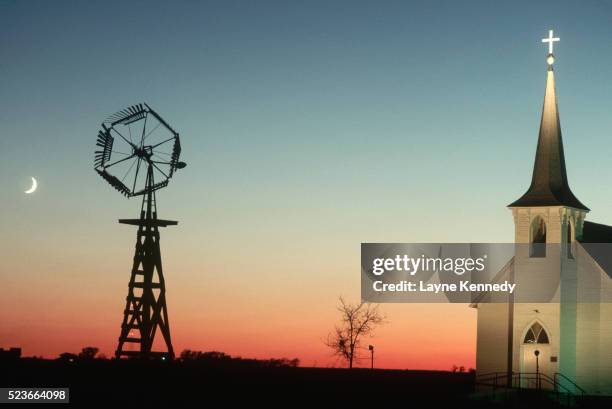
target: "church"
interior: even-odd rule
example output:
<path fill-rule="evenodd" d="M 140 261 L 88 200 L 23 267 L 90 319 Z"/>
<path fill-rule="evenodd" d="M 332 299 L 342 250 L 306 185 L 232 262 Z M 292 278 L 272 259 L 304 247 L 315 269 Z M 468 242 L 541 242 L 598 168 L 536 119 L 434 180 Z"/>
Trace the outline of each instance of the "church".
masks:
<path fill-rule="evenodd" d="M 476 361 L 477 381 L 484 385 L 527 388 L 541 388 L 593 395 L 612 395 L 612 304 L 610 295 L 612 291 L 612 244 L 592 244 L 597 243 L 612 243 L 612 227 L 587 221 L 589 209 L 572 192 L 568 182 L 555 89 L 553 42 L 560 40 L 554 37 L 551 30 L 547 39 L 541 40 L 549 45 L 544 101 L 531 184 L 525 194 L 508 206 L 512 213 L 515 230 L 515 254 L 498 275 L 519 281 L 546 272 L 557 276 L 558 284 L 555 289 L 555 302 L 516 302 L 512 299 L 499 303 L 487 302 L 485 293 L 469 306 L 477 310 L 477 354 Z"/>

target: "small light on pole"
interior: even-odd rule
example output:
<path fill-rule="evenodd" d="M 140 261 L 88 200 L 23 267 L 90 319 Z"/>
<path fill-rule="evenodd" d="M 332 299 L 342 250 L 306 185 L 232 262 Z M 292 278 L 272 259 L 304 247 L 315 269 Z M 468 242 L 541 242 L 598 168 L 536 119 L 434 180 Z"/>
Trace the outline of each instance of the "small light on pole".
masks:
<path fill-rule="evenodd" d="M 534 354 L 536 358 L 536 385 L 537 389 L 540 389 L 541 385 L 539 373 L 539 359 L 540 351 L 535 349 Z"/>
<path fill-rule="evenodd" d="M 369 345 L 368 349 L 370 350 L 371 354 L 371 369 L 375 368 L 374 367 L 374 347 L 373 345 Z"/>

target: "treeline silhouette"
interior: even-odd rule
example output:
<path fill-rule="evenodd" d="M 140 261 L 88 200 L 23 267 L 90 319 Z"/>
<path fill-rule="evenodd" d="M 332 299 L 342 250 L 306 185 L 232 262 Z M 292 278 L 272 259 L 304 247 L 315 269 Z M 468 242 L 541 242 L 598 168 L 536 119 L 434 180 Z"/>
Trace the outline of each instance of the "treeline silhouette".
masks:
<path fill-rule="evenodd" d="M 81 352 L 77 354 L 66 352 L 60 354 L 57 360 L 72 362 L 79 360 L 105 359 L 106 359 L 106 355 L 98 355 L 99 348 L 95 347 L 83 347 Z"/>
<path fill-rule="evenodd" d="M 294 359 L 249 359 L 234 357 L 222 352 L 185 350 L 173 361 L 129 359 L 111 359 L 101 355 L 96 347 L 87 346 L 79 352 L 65 352 L 55 359 L 24 358 L 0 362 L 0 387 L 70 387 L 70 405 L 89 408 L 93 406 L 154 408 L 207 407 L 216 405 L 220 407 L 237 407 L 276 403 L 287 407 L 308 403 L 314 406 L 328 407 L 334 402 L 342 403 L 337 407 L 346 407 L 372 401 L 379 405 L 400 400 L 413 405 L 424 398 L 439 405 L 452 403 L 453 408 L 475 405 L 465 400 L 473 390 L 474 374 L 444 371 L 411 371 L 357 368 L 315 368 L 299 366 L 299 361 Z"/>
<path fill-rule="evenodd" d="M 292 359 L 285 358 L 275 359 L 276 358 L 262 360 L 249 358 L 233 357 L 223 352 L 215 351 L 201 352 L 203 351 L 194 351 L 187 349 L 180 354 L 179 359 L 184 362 L 190 362 L 205 363 L 217 365 L 224 365 L 231 366 L 235 365 L 240 366 L 248 366 L 269 368 L 292 367 L 299 367 L 300 360 L 296 358 Z"/>
<path fill-rule="evenodd" d="M 201 351 L 184 349 L 177 360 L 186 364 L 214 366 L 243 367 L 274 368 L 290 367 L 294 368 L 299 366 L 300 360 L 296 358 L 291 359 L 283 358 L 258 359 L 250 358 L 234 357 L 221 351 Z M 107 360 L 108 358 L 103 354 L 99 354 L 99 348 L 91 346 L 87 346 L 82 348 L 81 352 L 77 353 L 65 352 L 60 354 L 57 359 L 58 361 L 69 362 L 76 362 L 96 360 Z"/>

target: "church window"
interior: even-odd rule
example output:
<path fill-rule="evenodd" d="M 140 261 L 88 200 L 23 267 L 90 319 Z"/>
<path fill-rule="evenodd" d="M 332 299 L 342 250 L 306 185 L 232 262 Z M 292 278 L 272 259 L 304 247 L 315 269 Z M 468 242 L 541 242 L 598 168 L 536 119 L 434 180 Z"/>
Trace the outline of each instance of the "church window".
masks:
<path fill-rule="evenodd" d="M 531 227 L 531 236 L 530 257 L 546 257 L 546 225 L 543 219 L 539 215 L 533 221 Z"/>
<path fill-rule="evenodd" d="M 535 322 L 526 333 L 523 343 L 528 344 L 548 344 L 549 340 L 548 336 L 544 328 L 537 322 Z"/>

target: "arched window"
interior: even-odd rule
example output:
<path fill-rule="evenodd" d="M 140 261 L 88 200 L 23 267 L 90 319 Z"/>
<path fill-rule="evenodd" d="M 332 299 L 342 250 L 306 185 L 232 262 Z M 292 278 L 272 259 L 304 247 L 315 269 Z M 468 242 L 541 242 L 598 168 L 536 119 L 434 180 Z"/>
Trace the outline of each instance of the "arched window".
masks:
<path fill-rule="evenodd" d="M 568 258 L 573 259 L 572 246 L 572 224 L 570 220 L 568 220 L 567 223 L 567 228 L 566 241 L 567 247 L 566 245 L 567 250 L 567 254 Z"/>
<path fill-rule="evenodd" d="M 531 227 L 531 236 L 530 257 L 546 257 L 546 225 L 543 219 L 539 216 L 536 216 L 532 222 Z"/>
<path fill-rule="evenodd" d="M 549 340 L 548 336 L 544 328 L 536 321 L 530 328 L 527 332 L 523 341 L 523 343 L 528 344 L 548 344 Z"/>

